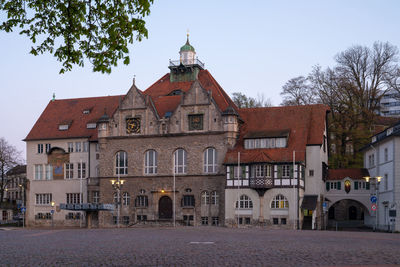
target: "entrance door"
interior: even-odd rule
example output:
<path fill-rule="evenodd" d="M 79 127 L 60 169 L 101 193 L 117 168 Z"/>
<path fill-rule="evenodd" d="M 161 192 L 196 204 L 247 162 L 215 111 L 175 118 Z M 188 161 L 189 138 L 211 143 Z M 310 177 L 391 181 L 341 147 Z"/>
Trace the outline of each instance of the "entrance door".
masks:
<path fill-rule="evenodd" d="M 171 198 L 167 196 L 164 196 L 160 198 L 159 203 L 159 219 L 171 219 L 172 217 L 173 210 L 172 209 L 172 202 Z"/>
<path fill-rule="evenodd" d="M 356 220 L 357 218 L 357 210 L 355 206 L 350 206 L 349 209 L 349 220 Z"/>

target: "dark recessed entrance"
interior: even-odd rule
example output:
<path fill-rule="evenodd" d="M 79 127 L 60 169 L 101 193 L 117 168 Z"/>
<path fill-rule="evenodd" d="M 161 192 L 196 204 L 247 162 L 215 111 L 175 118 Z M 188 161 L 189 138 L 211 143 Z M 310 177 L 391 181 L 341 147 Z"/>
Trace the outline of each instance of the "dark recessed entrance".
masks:
<path fill-rule="evenodd" d="M 349 209 L 349 220 L 357 220 L 357 208 L 354 206 L 350 206 Z"/>
<path fill-rule="evenodd" d="M 160 198 L 159 203 L 159 219 L 172 219 L 172 215 L 173 211 L 172 206 L 172 202 L 171 198 L 167 196 L 164 196 Z"/>

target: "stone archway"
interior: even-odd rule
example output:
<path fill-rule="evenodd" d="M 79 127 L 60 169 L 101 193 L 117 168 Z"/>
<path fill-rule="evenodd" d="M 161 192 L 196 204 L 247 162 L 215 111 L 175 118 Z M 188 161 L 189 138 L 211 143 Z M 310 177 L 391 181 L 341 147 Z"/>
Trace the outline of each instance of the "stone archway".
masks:
<path fill-rule="evenodd" d="M 159 203 L 159 219 L 172 219 L 173 210 L 172 206 L 172 202 L 171 198 L 167 196 L 164 196 L 160 198 Z"/>
<path fill-rule="evenodd" d="M 339 200 L 331 205 L 328 211 L 328 224 L 330 227 L 349 228 L 356 228 L 364 226 L 364 214 L 369 214 L 368 210 L 363 203 L 353 199 L 343 199 Z"/>

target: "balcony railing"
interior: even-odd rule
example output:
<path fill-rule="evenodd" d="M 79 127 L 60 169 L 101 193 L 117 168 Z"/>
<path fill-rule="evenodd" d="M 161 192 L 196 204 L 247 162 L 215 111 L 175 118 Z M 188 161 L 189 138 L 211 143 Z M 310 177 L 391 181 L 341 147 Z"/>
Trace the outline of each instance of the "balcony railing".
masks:
<path fill-rule="evenodd" d="M 272 188 L 274 184 L 273 182 L 273 178 L 265 177 L 251 177 L 253 178 L 249 178 L 250 186 L 252 188 Z"/>
<path fill-rule="evenodd" d="M 205 64 L 198 59 L 195 59 L 191 60 L 187 60 L 191 63 L 189 64 L 182 64 L 185 65 L 197 65 L 204 69 Z M 175 61 L 170 60 L 169 62 L 169 66 L 172 67 L 176 67 L 180 65 L 181 63 L 181 61 L 179 60 L 173 60 Z"/>

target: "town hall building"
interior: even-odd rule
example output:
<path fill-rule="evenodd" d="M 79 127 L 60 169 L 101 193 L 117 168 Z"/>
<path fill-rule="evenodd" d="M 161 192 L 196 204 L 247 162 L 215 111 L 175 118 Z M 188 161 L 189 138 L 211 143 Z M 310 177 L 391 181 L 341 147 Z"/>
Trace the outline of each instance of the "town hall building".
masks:
<path fill-rule="evenodd" d="M 169 62 L 169 72 L 143 91 L 137 88 L 134 81 L 126 95 L 58 100 L 52 99 L 26 138 L 27 146 L 27 175 L 28 179 L 27 212 L 27 225 L 63 225 L 97 227 L 125 227 L 140 224 L 237 226 L 241 225 L 290 228 L 299 227 L 320 228 L 322 219 L 322 204 L 328 158 L 326 139 L 327 134 L 326 121 L 327 107 L 323 105 L 239 109 L 198 58 L 188 39 L 186 43 L 180 50 L 180 60 Z"/>

